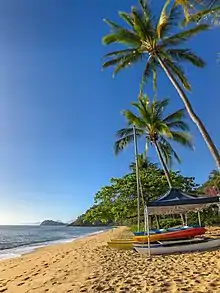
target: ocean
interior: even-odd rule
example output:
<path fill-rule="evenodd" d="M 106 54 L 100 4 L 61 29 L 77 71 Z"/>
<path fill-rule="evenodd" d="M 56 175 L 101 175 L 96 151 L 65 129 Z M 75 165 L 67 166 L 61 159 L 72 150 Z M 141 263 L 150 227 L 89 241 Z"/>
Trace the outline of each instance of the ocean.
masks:
<path fill-rule="evenodd" d="M 9 258 L 18 257 L 24 254 L 29 253 L 35 250 L 35 249 L 49 245 L 61 243 L 71 242 L 76 239 L 88 236 L 93 234 L 97 234 L 110 228 L 104 227 L 90 227 L 56 226 L 0 226 L 0 259 L 5 259 Z"/>

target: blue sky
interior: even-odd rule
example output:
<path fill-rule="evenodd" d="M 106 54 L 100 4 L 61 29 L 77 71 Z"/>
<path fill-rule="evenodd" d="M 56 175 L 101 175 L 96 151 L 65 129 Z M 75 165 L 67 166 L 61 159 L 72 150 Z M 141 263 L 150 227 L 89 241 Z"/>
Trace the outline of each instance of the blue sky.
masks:
<path fill-rule="evenodd" d="M 133 159 L 132 147 L 116 158 L 113 152 L 114 132 L 124 126 L 124 118 L 119 114 L 121 110 L 129 107 L 130 102 L 136 99 L 141 72 L 141 65 L 127 70 L 112 80 L 112 70 L 101 71 L 102 55 L 112 49 L 101 45 L 101 37 L 107 33 L 108 29 L 101 19 L 106 18 L 117 20 L 117 10 L 128 10 L 136 1 L 127 0 L 121 1 L 41 0 L 37 1 L 21 0 L 1 0 L 0 5 L 0 202 L 0 224 L 27 223 L 50 219 L 71 220 L 84 211 L 93 203 L 93 196 L 100 187 L 108 183 L 109 178 L 123 175 L 128 169 L 128 165 Z M 189 96 L 196 111 L 203 120 L 216 144 L 220 146 L 219 125 L 218 120 L 220 103 L 219 96 L 220 88 L 219 77 L 220 69 L 216 61 L 217 46 L 216 41 L 219 37 L 219 31 L 215 29 L 192 40 L 189 45 L 207 61 L 207 67 L 203 70 L 187 67 L 187 73 L 194 88 Z M 177 148 L 183 162 L 181 166 L 175 166 L 176 169 L 181 169 L 184 175 L 196 176 L 198 183 L 206 179 L 209 171 L 215 167 L 213 160 L 196 128 L 192 125 L 192 131 L 195 138 L 196 148 L 195 152 Z M 162 74 L 159 79 L 159 98 L 169 97 L 171 101 L 170 112 L 182 106 L 182 104 L 166 77 Z M 152 159 L 156 159 L 153 150 L 149 154 Z M 156 12 L 160 6 L 157 0 Z M 151 93 L 151 89 L 146 88 L 147 92 Z"/>

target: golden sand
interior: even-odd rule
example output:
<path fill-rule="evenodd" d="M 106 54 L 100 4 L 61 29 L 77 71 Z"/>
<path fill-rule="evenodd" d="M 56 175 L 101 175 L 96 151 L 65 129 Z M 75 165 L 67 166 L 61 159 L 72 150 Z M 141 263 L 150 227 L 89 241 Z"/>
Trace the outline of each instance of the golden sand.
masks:
<path fill-rule="evenodd" d="M 129 232 L 124 228 L 119 228 L 114 230 L 75 241 L 71 243 L 52 246 L 40 249 L 32 254 L 26 255 L 20 258 L 7 260 L 0 262 L 0 292 L 11 293 L 46 293 L 89 292 L 93 293 L 100 292 L 114 292 L 118 293 L 149 292 L 155 293 L 178 292 L 193 292 L 197 293 L 202 292 L 207 293 L 220 292 L 220 251 L 180 255 L 153 257 L 151 260 L 133 251 L 118 251 L 110 249 L 106 246 L 106 242 L 115 237 L 128 236 Z M 212 229 L 216 235 L 220 234 L 220 230 Z"/>

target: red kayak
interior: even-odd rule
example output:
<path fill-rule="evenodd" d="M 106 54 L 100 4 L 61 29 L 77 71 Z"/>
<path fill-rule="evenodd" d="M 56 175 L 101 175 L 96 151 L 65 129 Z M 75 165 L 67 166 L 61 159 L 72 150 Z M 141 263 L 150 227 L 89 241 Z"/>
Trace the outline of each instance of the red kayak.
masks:
<path fill-rule="evenodd" d="M 163 240 L 186 239 L 189 238 L 193 238 L 193 237 L 205 234 L 206 229 L 202 227 L 195 227 L 197 228 L 191 227 L 193 228 L 188 228 L 186 229 L 163 233 L 150 235 L 150 242 L 153 242 Z M 136 236 L 134 237 L 134 241 L 139 242 L 147 242 L 148 240 L 148 236 L 146 235 L 144 236 Z"/>

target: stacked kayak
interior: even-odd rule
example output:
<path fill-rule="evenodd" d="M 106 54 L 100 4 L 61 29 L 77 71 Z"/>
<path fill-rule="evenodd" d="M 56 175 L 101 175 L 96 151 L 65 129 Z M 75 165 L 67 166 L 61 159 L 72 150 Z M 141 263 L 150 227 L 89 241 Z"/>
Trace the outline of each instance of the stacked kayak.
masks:
<path fill-rule="evenodd" d="M 201 227 L 188 227 L 190 228 L 180 229 L 167 230 L 164 232 L 157 233 L 151 234 L 149 235 L 150 241 L 151 242 L 155 242 L 165 240 L 185 239 L 193 238 L 197 236 L 202 235 L 206 232 L 205 228 Z M 134 242 L 145 243 L 149 242 L 148 241 L 148 236 L 146 235 L 142 235 L 138 236 L 134 236 Z"/>
<path fill-rule="evenodd" d="M 109 247 L 120 250 L 129 250 L 133 249 L 133 245 L 134 243 L 133 239 L 114 239 L 108 242 L 107 243 Z"/>
<path fill-rule="evenodd" d="M 207 239 L 203 238 L 197 239 L 195 238 L 193 239 L 174 241 L 176 243 L 171 243 L 172 241 L 169 241 L 169 243 L 153 244 L 150 245 L 150 254 L 153 255 L 176 254 L 174 253 L 186 253 L 202 251 L 208 251 L 213 250 L 220 249 L 220 239 Z M 147 245 L 146 244 L 142 244 L 138 243 L 140 244 L 134 244 L 134 249 L 141 254 L 145 255 L 149 255 L 149 249 Z"/>
<path fill-rule="evenodd" d="M 157 255 L 179 253 L 183 253 L 199 251 L 212 250 L 220 248 L 220 239 L 208 239 L 201 236 L 206 232 L 205 228 L 199 227 L 181 227 L 177 228 L 173 228 L 157 230 L 152 230 L 149 236 L 150 238 L 150 255 Z M 141 254 L 147 255 L 149 254 L 148 241 L 148 236 L 139 234 L 135 235 L 133 239 L 114 239 L 108 242 L 108 246 L 114 249 L 123 250 L 129 250 L 134 249 Z"/>
<path fill-rule="evenodd" d="M 150 231 L 150 247 L 147 246 L 148 236 L 146 235 L 138 235 L 136 234 L 134 238 L 135 242 L 133 246 L 135 250 L 141 254 L 147 255 L 151 254 L 152 255 L 158 255 L 180 253 L 187 253 L 191 252 L 212 250 L 220 248 L 220 239 L 211 239 L 200 237 L 206 232 L 205 228 L 199 227 L 181 227 L 177 228 L 170 228 L 164 231 L 160 230 L 154 231 Z"/>

